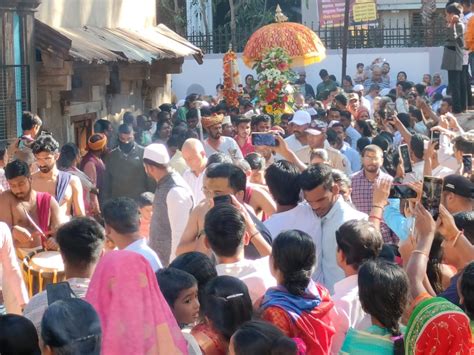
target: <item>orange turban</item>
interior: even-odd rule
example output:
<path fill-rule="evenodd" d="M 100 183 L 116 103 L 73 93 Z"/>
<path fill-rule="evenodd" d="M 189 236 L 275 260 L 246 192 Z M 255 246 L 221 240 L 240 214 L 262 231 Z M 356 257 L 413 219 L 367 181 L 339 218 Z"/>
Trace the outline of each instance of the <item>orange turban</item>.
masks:
<path fill-rule="evenodd" d="M 96 133 L 98 134 L 94 134 L 89 138 L 88 143 L 88 148 L 93 151 L 98 151 L 103 150 L 107 143 L 107 138 L 104 134 Z"/>
<path fill-rule="evenodd" d="M 207 129 L 213 126 L 218 124 L 222 124 L 222 123 L 224 119 L 224 115 L 220 114 L 216 114 L 206 117 L 202 117 L 201 121 L 204 128 Z"/>

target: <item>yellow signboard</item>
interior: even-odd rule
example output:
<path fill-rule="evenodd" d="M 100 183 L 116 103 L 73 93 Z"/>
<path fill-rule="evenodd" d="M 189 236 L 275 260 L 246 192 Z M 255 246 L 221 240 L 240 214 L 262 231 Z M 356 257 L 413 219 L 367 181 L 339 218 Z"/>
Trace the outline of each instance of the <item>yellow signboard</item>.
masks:
<path fill-rule="evenodd" d="M 358 0 L 353 6 L 353 16 L 354 22 L 362 22 L 375 21 L 377 18 L 377 8 L 375 0 Z"/>

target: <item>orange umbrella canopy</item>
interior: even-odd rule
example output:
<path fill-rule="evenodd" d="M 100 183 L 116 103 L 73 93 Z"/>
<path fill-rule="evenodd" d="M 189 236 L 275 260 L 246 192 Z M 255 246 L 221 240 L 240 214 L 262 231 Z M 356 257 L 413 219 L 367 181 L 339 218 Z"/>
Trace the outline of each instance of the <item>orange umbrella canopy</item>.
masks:
<path fill-rule="evenodd" d="M 259 29 L 251 36 L 246 45 L 243 54 L 243 61 L 247 66 L 252 68 L 256 61 L 261 60 L 269 49 L 277 47 L 283 48 L 289 55 L 292 59 L 291 67 L 298 67 L 305 66 L 322 61 L 326 56 L 326 50 L 323 44 L 317 35 L 310 29 L 302 24 L 290 22 L 284 22 L 286 18 L 278 7 L 276 17 L 277 23 L 267 25 Z"/>

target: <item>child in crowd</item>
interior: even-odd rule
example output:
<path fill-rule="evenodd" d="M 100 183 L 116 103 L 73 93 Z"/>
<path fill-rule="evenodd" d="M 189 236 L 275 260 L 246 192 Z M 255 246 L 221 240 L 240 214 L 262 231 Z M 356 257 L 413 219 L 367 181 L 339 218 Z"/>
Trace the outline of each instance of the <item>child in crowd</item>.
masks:
<path fill-rule="evenodd" d="M 184 336 L 188 344 L 188 350 L 190 355 L 196 354 L 202 354 L 198 344 L 186 326 L 193 325 L 199 320 L 199 316 L 200 304 L 198 298 L 198 283 L 195 277 L 184 271 L 171 267 L 159 270 L 156 274 L 159 285 L 163 295 L 167 302 L 178 324 L 182 330 Z"/>
<path fill-rule="evenodd" d="M 197 341 L 204 355 L 227 355 L 230 338 L 240 325 L 252 318 L 253 309 L 247 286 L 243 282 L 236 278 L 227 275 L 216 277 L 208 283 L 205 290 L 204 301 L 202 305 L 205 320 L 193 328 L 191 333 Z"/>
<path fill-rule="evenodd" d="M 365 330 L 356 330 L 350 327 L 341 350 L 342 354 L 358 354 L 363 355 L 390 354 L 401 355 L 405 354 L 403 336 L 399 323 L 406 306 L 408 298 L 408 279 L 405 270 L 393 263 L 382 260 L 369 260 L 360 267 L 358 274 L 359 297 L 363 310 L 370 315 L 372 324 Z"/>
<path fill-rule="evenodd" d="M 291 230 L 280 233 L 273 243 L 270 264 L 272 274 L 277 281 L 278 286 L 268 289 L 262 301 L 261 308 L 263 312 L 262 319 L 271 322 L 282 330 L 286 336 L 301 338 L 307 347 L 308 354 L 324 354 L 329 352 L 335 330 L 329 317 L 329 313 L 333 305 L 327 289 L 320 285 L 313 282 L 311 278 L 316 259 L 316 252 L 314 242 L 308 234 L 297 230 Z"/>
<path fill-rule="evenodd" d="M 150 229 L 150 225 L 153 214 L 153 206 L 154 194 L 150 192 L 144 192 L 138 197 L 137 202 L 139 206 L 141 218 L 140 219 L 140 234 L 147 239 L 149 238 Z"/>
<path fill-rule="evenodd" d="M 203 304 L 204 294 L 205 288 L 208 282 L 217 277 L 217 273 L 214 262 L 205 254 L 198 252 L 189 252 L 180 255 L 173 260 L 169 267 L 175 268 L 186 272 L 194 276 L 198 284 L 198 297 L 200 304 Z M 202 306 L 201 311 L 202 313 Z"/>
<path fill-rule="evenodd" d="M 282 331 L 270 323 L 259 321 L 250 321 L 243 324 L 234 334 L 231 339 L 229 347 L 229 355 L 270 355 L 275 354 L 296 355 L 298 350 L 296 343 L 291 339 L 285 336 Z"/>
<path fill-rule="evenodd" d="M 198 298 L 198 287 L 197 280 L 190 274 L 184 271 L 170 267 L 157 271 L 156 274 L 159 286 L 177 321 L 181 328 L 187 325 L 195 323 L 199 318 L 199 312 L 200 306 Z"/>
<path fill-rule="evenodd" d="M 347 332 L 349 328 L 361 330 L 368 328 L 371 324 L 370 316 L 364 312 L 359 298 L 358 277 L 358 271 L 363 262 L 368 260 L 372 260 L 378 257 L 382 251 L 383 239 L 379 230 L 370 222 L 363 220 L 351 220 L 346 222 L 336 231 L 337 253 L 337 263 L 340 268 L 344 270 L 345 278 L 336 283 L 334 287 L 335 291 L 332 297 L 334 306 L 330 313 L 331 319 L 336 330 L 332 346 L 332 353 L 338 353 L 341 347 Z"/>

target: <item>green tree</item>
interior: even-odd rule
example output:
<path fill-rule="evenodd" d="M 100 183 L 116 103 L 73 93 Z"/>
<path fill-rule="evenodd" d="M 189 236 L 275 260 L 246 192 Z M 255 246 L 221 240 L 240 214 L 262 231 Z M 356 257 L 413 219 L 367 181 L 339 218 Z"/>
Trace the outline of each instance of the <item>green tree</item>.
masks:
<path fill-rule="evenodd" d="M 289 18 L 289 21 L 300 21 L 301 17 L 300 12 L 300 0 L 218 0 L 214 2 L 214 17 L 225 17 L 225 25 L 228 25 L 231 33 L 231 41 L 234 48 L 240 48 L 244 43 L 239 43 L 237 32 L 239 31 L 249 35 L 254 32 L 259 28 L 274 21 L 274 16 L 276 7 L 279 3 L 283 11 Z M 220 4 L 225 4 L 229 6 L 219 6 L 222 12 L 218 14 L 216 10 Z M 241 38 L 240 42 L 244 41 L 248 38 Z"/>
<path fill-rule="evenodd" d="M 157 22 L 162 23 L 169 27 L 182 36 L 186 35 L 186 0 L 157 0 Z"/>

